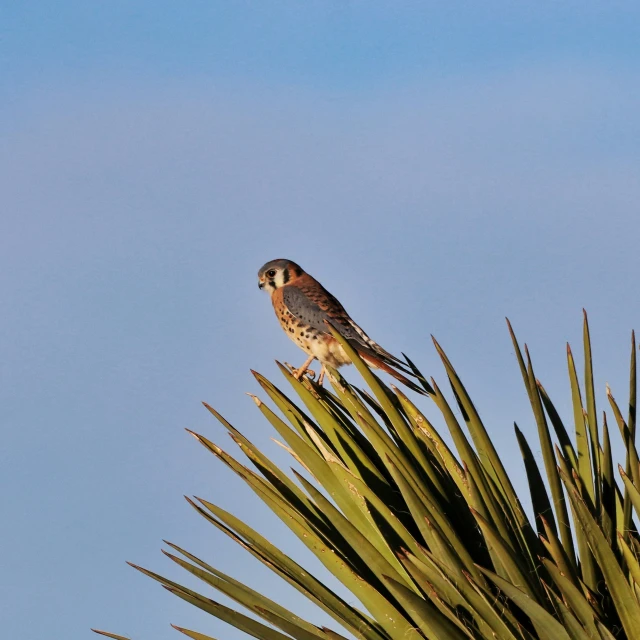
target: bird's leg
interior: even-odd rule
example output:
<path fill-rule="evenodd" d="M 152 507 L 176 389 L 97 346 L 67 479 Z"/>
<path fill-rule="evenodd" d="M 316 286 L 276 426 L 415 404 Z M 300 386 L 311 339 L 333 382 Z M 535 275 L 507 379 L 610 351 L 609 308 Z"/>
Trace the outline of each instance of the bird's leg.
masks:
<path fill-rule="evenodd" d="M 322 364 L 318 379 L 317 381 L 318 385 L 322 386 L 326 372 L 326 369 L 324 364 Z"/>
<path fill-rule="evenodd" d="M 296 369 L 289 365 L 292 371 L 294 378 L 298 380 L 307 372 L 308 368 L 311 364 L 315 358 L 312 354 L 303 364 L 300 368 Z"/>

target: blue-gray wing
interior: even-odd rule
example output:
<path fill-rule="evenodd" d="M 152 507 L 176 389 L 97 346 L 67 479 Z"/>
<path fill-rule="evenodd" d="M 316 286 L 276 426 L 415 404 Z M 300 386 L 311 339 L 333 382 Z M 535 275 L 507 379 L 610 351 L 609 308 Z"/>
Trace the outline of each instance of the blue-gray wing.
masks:
<path fill-rule="evenodd" d="M 305 325 L 321 333 L 329 334 L 329 331 L 325 321 L 331 322 L 343 336 L 351 341 L 360 342 L 365 346 L 366 343 L 354 328 L 348 315 L 338 300 L 328 292 L 316 284 L 313 288 L 309 287 L 301 288 L 295 285 L 290 285 L 283 288 L 283 302 L 289 312 Z"/>
<path fill-rule="evenodd" d="M 396 358 L 371 339 L 350 317 L 339 301 L 315 280 L 309 279 L 309 283 L 303 281 L 300 285 L 294 284 L 283 287 L 283 301 L 289 312 L 305 325 L 325 335 L 330 333 L 325 321 L 330 322 L 349 342 L 359 352 L 374 355 L 384 361 L 409 373 L 405 368 L 406 364 Z"/>

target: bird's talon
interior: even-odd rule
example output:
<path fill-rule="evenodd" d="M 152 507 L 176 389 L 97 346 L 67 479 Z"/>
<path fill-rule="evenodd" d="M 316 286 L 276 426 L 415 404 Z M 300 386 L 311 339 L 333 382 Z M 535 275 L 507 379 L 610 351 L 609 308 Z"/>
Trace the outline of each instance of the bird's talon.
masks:
<path fill-rule="evenodd" d="M 315 372 L 305 367 L 297 368 L 293 367 L 289 362 L 284 362 L 285 366 L 289 369 L 291 373 L 296 380 L 300 380 L 304 374 L 311 379 L 315 378 Z"/>

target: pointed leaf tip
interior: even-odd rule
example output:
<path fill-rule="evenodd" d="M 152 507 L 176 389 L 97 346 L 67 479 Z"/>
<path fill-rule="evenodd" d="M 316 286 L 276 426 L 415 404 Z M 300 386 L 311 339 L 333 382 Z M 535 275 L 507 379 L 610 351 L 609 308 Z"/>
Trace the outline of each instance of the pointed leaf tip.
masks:
<path fill-rule="evenodd" d="M 263 402 L 255 395 L 249 392 L 247 392 L 246 395 L 247 395 L 253 400 L 256 405 L 256 406 L 261 407 L 263 404 Z"/>
<path fill-rule="evenodd" d="M 170 626 L 181 633 L 188 636 L 194 632 L 190 632 L 185 628 L 180 627 L 171 623 L 170 622 Z"/>
<path fill-rule="evenodd" d="M 129 638 L 128 638 L 105 631 L 93 628 L 90 628 L 91 631 L 99 635 L 100 635 L 117 640 L 129 640 Z"/>
<path fill-rule="evenodd" d="M 191 430 L 187 428 L 185 428 L 185 431 L 191 435 L 197 440 L 200 442 L 201 440 L 201 436 L 198 435 L 198 434 Z"/>

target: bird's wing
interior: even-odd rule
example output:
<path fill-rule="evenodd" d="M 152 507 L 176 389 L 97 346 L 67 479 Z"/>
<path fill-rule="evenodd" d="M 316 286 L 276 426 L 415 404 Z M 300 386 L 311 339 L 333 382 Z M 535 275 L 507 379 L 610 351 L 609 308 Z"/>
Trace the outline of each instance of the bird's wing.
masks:
<path fill-rule="evenodd" d="M 362 339 L 350 323 L 350 318 L 338 300 L 315 282 L 316 286 L 308 285 L 299 286 L 295 284 L 288 285 L 282 288 L 283 303 L 290 313 L 303 323 L 322 333 L 329 334 L 326 323 L 327 321 L 334 325 L 344 337 L 350 340 Z"/>
<path fill-rule="evenodd" d="M 412 371 L 408 369 L 404 363 L 385 350 L 372 340 L 368 336 L 350 317 L 339 301 L 316 281 L 311 281 L 300 286 L 296 284 L 288 285 L 282 288 L 284 304 L 291 314 L 314 329 L 324 334 L 329 334 L 326 322 L 328 322 L 338 330 L 361 355 L 369 355 L 389 366 L 397 368 L 410 375 L 414 375 Z"/>

